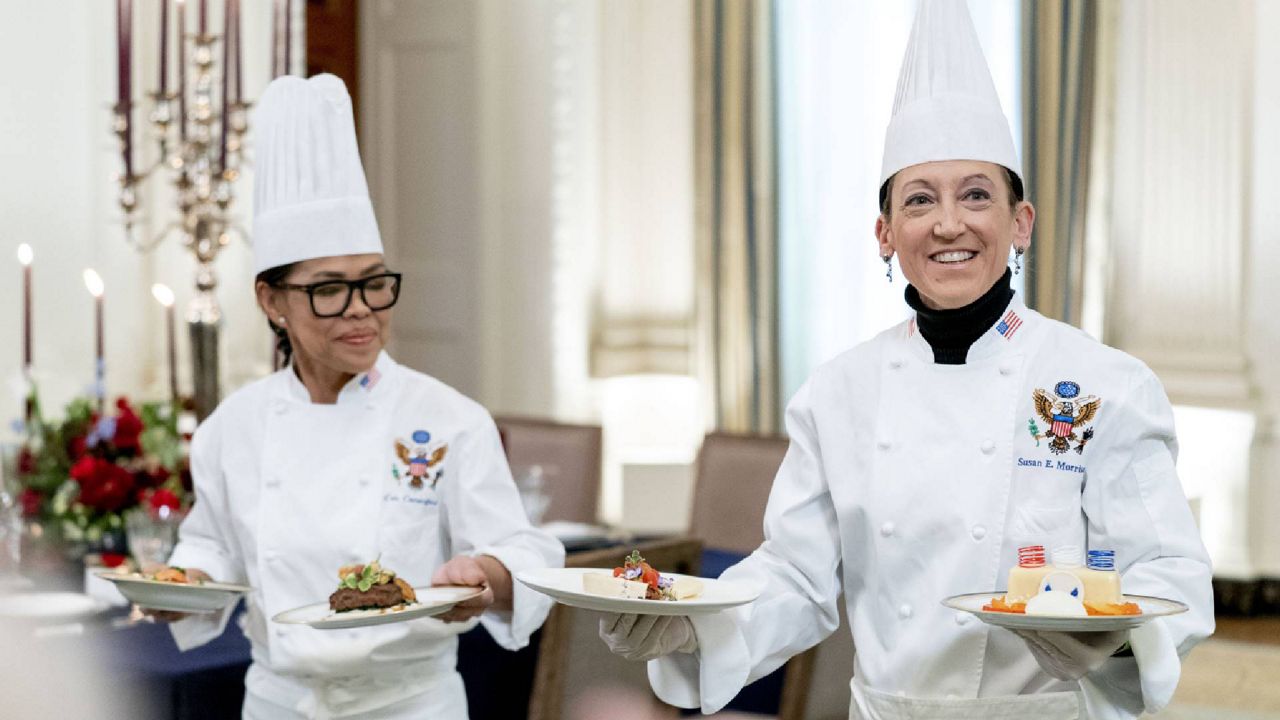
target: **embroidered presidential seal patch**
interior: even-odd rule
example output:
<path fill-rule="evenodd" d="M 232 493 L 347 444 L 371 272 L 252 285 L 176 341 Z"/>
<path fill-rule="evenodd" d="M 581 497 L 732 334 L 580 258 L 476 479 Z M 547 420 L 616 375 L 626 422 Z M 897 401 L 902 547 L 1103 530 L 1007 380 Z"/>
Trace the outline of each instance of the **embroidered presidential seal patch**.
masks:
<path fill-rule="evenodd" d="M 1081 397 L 1079 384 L 1065 379 L 1055 385 L 1052 394 L 1043 389 L 1036 388 L 1032 394 L 1035 413 L 1049 426 L 1042 434 L 1033 417 L 1028 422 L 1028 428 L 1038 445 L 1041 439 L 1049 439 L 1049 450 L 1055 454 L 1064 454 L 1072 448 L 1080 455 L 1094 435 L 1093 427 L 1083 427 L 1096 417 L 1102 400 L 1092 395 Z"/>
<path fill-rule="evenodd" d="M 433 490 L 444 473 L 444 469 L 441 465 L 445 458 L 448 448 L 447 444 L 431 445 L 431 434 L 425 430 L 416 430 L 410 435 L 411 443 L 397 438 L 394 444 L 397 456 L 403 466 L 403 475 L 400 467 L 393 465 L 392 472 L 397 481 L 403 476 L 409 478 L 409 486 L 415 489 L 421 489 L 428 480 Z"/>

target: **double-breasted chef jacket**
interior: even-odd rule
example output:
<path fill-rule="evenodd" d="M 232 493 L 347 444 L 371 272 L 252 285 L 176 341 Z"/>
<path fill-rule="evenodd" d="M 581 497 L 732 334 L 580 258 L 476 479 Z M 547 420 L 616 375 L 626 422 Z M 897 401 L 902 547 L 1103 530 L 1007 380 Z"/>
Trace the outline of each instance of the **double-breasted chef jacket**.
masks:
<path fill-rule="evenodd" d="M 765 591 L 754 603 L 718 615 L 691 618 L 700 647 L 696 655 L 676 653 L 650 662 L 648 670 L 655 692 L 668 703 L 715 712 L 747 684 L 830 635 L 838 625 L 837 602 L 844 601 L 856 648 L 850 715 L 856 718 L 1129 718 L 1167 703 L 1179 676 L 1179 656 L 1214 630 L 1209 561 L 1175 471 L 1176 444 L 1171 407 L 1159 381 L 1143 363 L 1073 328 L 1030 311 L 1016 294 L 1001 320 L 975 342 L 964 365 L 935 365 L 930 346 L 910 319 L 818 368 L 789 404 L 785 422 L 791 441 L 766 507 L 763 545 L 723 577 L 759 583 Z M 1130 634 L 1133 656 L 1114 656 L 1079 683 L 1058 681 L 1043 672 L 1019 637 L 940 604 L 947 596 L 1003 589 L 1020 544 L 1113 549 L 1124 593 L 1173 598 L 1191 607 L 1186 614 L 1157 619 Z"/>
<path fill-rule="evenodd" d="M 456 634 L 476 623 L 448 624 L 429 618 L 356 629 L 327 631 L 270 621 L 280 611 L 323 601 L 337 588 L 339 566 L 376 559 L 415 586 L 428 585 L 436 569 L 456 554 L 491 555 L 514 575 L 522 569 L 563 565 L 564 551 L 558 540 L 528 524 L 494 424 L 485 409 L 434 378 L 398 365 L 384 351 L 371 370 L 350 380 L 333 405 L 315 404 L 291 367 L 243 388 L 227 398 L 196 432 L 190 453 L 197 500 L 182 526 L 171 564 L 202 569 L 218 580 L 252 585 L 242 625 L 253 649 L 248 691 L 315 717 L 374 712 L 422 695 L 418 709 L 439 716 L 465 718 L 465 700 L 456 673 Z M 524 646 L 550 610 L 549 599 L 513 582 L 513 610 L 485 612 L 479 619 L 499 644 L 511 650 Z M 221 634 L 230 610 L 214 616 L 195 616 L 172 625 L 176 641 L 184 650 Z M 426 459 L 427 472 L 412 471 Z"/>

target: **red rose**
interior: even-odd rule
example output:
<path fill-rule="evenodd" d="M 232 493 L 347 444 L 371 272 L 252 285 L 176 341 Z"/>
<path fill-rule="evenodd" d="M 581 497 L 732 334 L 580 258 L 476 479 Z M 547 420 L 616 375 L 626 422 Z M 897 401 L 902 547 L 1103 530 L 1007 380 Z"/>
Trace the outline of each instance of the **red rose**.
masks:
<path fill-rule="evenodd" d="M 80 485 L 79 502 L 101 511 L 117 511 L 133 496 L 134 482 L 133 474 L 114 463 L 91 456 L 82 457 L 71 469 L 70 476 Z"/>
<path fill-rule="evenodd" d="M 87 435 L 80 435 L 71 438 L 68 442 L 68 453 L 71 458 L 79 458 L 85 455 L 87 451 Z"/>
<path fill-rule="evenodd" d="M 28 447 L 24 446 L 19 453 L 17 471 L 20 476 L 25 475 L 29 475 L 35 472 L 37 465 L 36 456 Z"/>
<path fill-rule="evenodd" d="M 27 518 L 38 517 L 43 499 L 41 494 L 33 488 L 28 487 L 23 489 L 20 494 L 19 498 L 23 511 L 23 516 Z"/>
<path fill-rule="evenodd" d="M 139 450 L 139 437 L 144 427 L 142 422 L 125 399 L 121 397 L 117 402 L 118 413 L 116 418 L 115 433 L 111 440 L 113 446 L 119 450 Z"/>
<path fill-rule="evenodd" d="M 148 501 L 149 506 L 153 512 L 157 512 L 163 507 L 167 507 L 174 511 L 178 510 L 181 505 L 180 498 L 173 492 L 165 488 L 159 488 L 152 492 Z"/>

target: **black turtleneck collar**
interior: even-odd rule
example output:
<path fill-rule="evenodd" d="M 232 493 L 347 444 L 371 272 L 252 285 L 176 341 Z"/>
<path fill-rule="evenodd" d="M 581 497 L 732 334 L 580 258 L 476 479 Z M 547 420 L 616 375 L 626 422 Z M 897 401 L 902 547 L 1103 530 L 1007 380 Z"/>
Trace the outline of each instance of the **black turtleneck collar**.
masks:
<path fill-rule="evenodd" d="M 906 302 L 917 314 L 917 324 L 922 335 L 932 348 L 936 364 L 960 365 L 965 363 L 968 351 L 974 342 L 995 324 L 1010 302 L 1014 294 L 1011 285 L 1011 272 L 1007 267 L 1001 278 L 984 294 L 973 302 L 960 308 L 940 310 L 930 309 L 924 305 L 917 289 L 909 284 L 905 291 Z"/>

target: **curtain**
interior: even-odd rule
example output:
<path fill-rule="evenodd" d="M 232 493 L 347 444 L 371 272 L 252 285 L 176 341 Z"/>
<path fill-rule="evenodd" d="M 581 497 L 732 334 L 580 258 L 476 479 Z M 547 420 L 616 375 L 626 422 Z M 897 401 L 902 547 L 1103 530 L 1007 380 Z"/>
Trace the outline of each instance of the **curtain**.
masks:
<path fill-rule="evenodd" d="M 1024 46 L 1023 95 L 1024 99 L 1024 171 L 1029 199 L 1038 211 L 1032 245 L 1024 262 L 1028 304 L 1046 316 L 1080 325 L 1085 271 L 1084 253 L 1091 146 L 1094 130 L 1093 114 L 1098 24 L 1097 0 L 1023 0 Z"/>
<path fill-rule="evenodd" d="M 699 332 L 702 349 L 699 365 L 717 428 L 737 432 L 775 432 L 778 426 L 777 261 L 776 192 L 771 0 L 698 0 L 695 9 L 695 213 Z"/>

